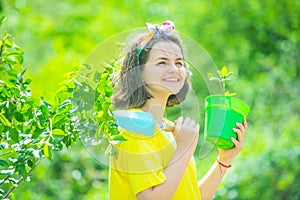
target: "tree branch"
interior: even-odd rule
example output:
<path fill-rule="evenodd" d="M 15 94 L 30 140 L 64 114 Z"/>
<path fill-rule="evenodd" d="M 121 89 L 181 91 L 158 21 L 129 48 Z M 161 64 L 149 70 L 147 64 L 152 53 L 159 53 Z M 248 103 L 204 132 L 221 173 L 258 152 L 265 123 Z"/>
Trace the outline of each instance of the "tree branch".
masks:
<path fill-rule="evenodd" d="M 17 182 L 17 183 L 12 186 L 3 197 L 3 199 L 7 198 L 18 185 L 24 180 L 22 176 Z M 27 171 L 27 175 L 28 175 L 32 172 L 33 168 L 31 168 Z M 36 165 L 40 162 L 41 158 L 40 158 L 36 161 Z"/>

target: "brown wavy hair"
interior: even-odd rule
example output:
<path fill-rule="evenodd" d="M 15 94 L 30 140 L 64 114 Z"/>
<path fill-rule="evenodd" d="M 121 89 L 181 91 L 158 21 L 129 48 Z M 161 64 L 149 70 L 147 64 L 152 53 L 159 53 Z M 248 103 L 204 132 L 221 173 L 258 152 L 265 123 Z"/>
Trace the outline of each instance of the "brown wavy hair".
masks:
<path fill-rule="evenodd" d="M 184 60 L 184 49 L 181 41 L 177 33 L 172 33 L 171 35 L 159 34 L 152 38 L 145 46 L 141 51 L 139 55 L 139 46 L 138 41 L 142 36 L 148 33 L 143 33 L 145 34 L 140 34 L 132 39 L 123 61 L 122 66 L 117 78 L 114 82 L 115 88 L 115 92 L 112 98 L 114 108 L 122 109 L 139 108 L 143 106 L 148 99 L 153 98 L 147 91 L 142 81 L 141 76 L 144 69 L 144 64 L 148 61 L 151 50 L 154 44 L 163 41 L 169 41 L 174 43 L 180 47 Z M 190 89 L 190 83 L 189 78 L 191 74 L 188 68 L 187 64 L 185 64 L 186 72 L 187 76 L 183 86 L 177 94 L 173 94 L 169 96 L 166 106 L 169 107 L 179 104 L 185 99 L 187 94 Z"/>

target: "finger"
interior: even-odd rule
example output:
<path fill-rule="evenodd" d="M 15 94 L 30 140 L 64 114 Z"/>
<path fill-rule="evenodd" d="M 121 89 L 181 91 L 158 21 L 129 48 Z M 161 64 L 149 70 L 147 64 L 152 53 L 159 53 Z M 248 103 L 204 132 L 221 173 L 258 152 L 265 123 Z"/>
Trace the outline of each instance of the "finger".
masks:
<path fill-rule="evenodd" d="M 245 129 L 246 131 L 248 128 L 248 123 L 245 119 L 243 122 Z"/>
<path fill-rule="evenodd" d="M 183 124 L 188 125 L 192 124 L 191 123 L 191 120 L 189 117 L 185 118 L 184 122 L 183 123 Z"/>
<path fill-rule="evenodd" d="M 241 131 L 243 134 L 245 132 L 245 128 L 242 124 L 237 122 L 236 125 Z"/>
<path fill-rule="evenodd" d="M 194 128 L 196 124 L 197 123 L 193 120 L 190 120 L 190 126 Z"/>
<path fill-rule="evenodd" d="M 198 142 L 199 134 L 200 127 L 198 124 L 193 128 L 194 134 L 194 138 L 193 136 L 194 139 L 192 140 L 197 140 Z"/>
<path fill-rule="evenodd" d="M 231 140 L 235 145 L 235 148 L 241 149 L 242 147 L 242 143 L 237 140 L 236 139 L 232 137 Z"/>
<path fill-rule="evenodd" d="M 182 115 L 181 117 L 179 117 L 176 121 L 175 127 L 174 131 L 177 132 L 179 131 L 182 125 L 183 119 Z"/>
<path fill-rule="evenodd" d="M 196 129 L 199 125 L 199 129 L 200 127 L 200 125 L 194 121 L 194 124 L 193 124 Z"/>
<path fill-rule="evenodd" d="M 176 124 L 182 124 L 183 120 L 183 117 L 181 116 L 176 120 Z"/>
<path fill-rule="evenodd" d="M 196 134 L 198 134 L 200 130 L 200 125 L 198 124 L 195 125 L 195 130 Z"/>
<path fill-rule="evenodd" d="M 243 135 L 240 129 L 234 128 L 233 127 L 233 131 L 237 134 L 238 138 L 239 143 L 240 142 L 243 142 Z"/>

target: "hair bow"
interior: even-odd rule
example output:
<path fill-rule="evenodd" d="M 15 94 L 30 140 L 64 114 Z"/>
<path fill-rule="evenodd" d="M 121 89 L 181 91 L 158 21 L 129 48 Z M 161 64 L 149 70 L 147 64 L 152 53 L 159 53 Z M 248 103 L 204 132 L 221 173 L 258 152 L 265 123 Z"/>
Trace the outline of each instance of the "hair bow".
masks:
<path fill-rule="evenodd" d="M 160 27 L 158 24 L 152 24 L 147 22 L 146 24 L 149 31 L 150 32 L 154 32 L 156 36 L 157 35 L 162 34 L 170 35 L 174 29 L 175 27 L 173 22 L 169 21 L 164 21 Z"/>
<path fill-rule="evenodd" d="M 167 35 L 171 35 L 175 27 L 173 22 L 171 21 L 164 21 L 160 27 L 158 24 L 153 24 L 146 22 L 146 23 L 149 33 L 140 38 L 138 42 L 138 47 L 139 45 L 138 52 L 138 56 L 140 55 L 143 49 L 146 45 L 153 37 L 158 36 L 162 34 Z"/>

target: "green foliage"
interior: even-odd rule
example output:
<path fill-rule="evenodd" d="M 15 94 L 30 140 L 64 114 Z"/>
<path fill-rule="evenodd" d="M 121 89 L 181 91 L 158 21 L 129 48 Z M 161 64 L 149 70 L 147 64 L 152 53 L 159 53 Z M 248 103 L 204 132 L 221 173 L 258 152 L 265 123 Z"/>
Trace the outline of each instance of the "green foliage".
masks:
<path fill-rule="evenodd" d="M 29 199 L 34 200 L 45 199 L 80 199 L 84 200 L 97 199 L 107 199 L 108 184 L 107 181 L 108 171 L 107 167 L 96 162 L 92 159 L 83 147 L 81 143 L 78 142 L 65 150 L 57 152 L 53 152 L 53 160 L 43 159 L 41 161 L 32 173 L 30 182 L 26 181 L 19 185 L 14 191 L 15 195 L 17 199 Z"/>
<path fill-rule="evenodd" d="M 107 137 L 111 143 L 110 149 L 113 146 L 111 145 L 125 141 L 125 139 L 120 133 L 118 130 L 118 126 L 114 117 L 112 113 L 112 104 L 111 97 L 113 93 L 112 79 L 113 79 L 115 74 L 118 67 L 117 63 L 116 61 L 111 64 L 107 64 L 107 65 L 104 70 L 101 74 L 99 74 L 100 78 L 97 85 L 96 92 L 95 109 L 97 114 L 97 118 L 99 122 L 99 126 L 105 135 L 106 139 Z M 95 137 L 99 139 L 99 136 Z"/>
<path fill-rule="evenodd" d="M 0 178 L 0 195 L 3 199 L 7 198 L 16 187 L 24 180 L 30 181 L 29 175 L 37 166 L 41 159 L 45 157 L 52 161 L 54 151 L 60 151 L 73 145 L 79 138 L 79 133 L 87 130 L 81 127 L 92 126 L 97 126 L 97 134 L 89 137 L 95 140 L 107 140 L 109 144 L 107 153 L 113 153 L 112 144 L 121 142 L 125 140 L 118 131 L 118 127 L 112 114 L 111 102 L 110 98 L 113 92 L 111 81 L 114 70 L 114 66 L 108 65 L 103 72 L 95 75 L 100 79 L 95 90 L 90 91 L 86 89 L 90 87 L 88 82 L 80 82 L 75 80 L 78 72 L 74 71 L 67 74 L 67 79 L 62 83 L 62 87 L 55 94 L 51 103 L 42 97 L 40 102 L 31 97 L 30 83 L 30 79 L 25 78 L 25 74 L 26 70 L 23 70 L 23 53 L 22 49 L 10 41 L 10 35 L 6 34 L 0 43 L 0 71 L 1 75 L 0 84 Z M 86 119 L 86 104 L 88 101 L 95 110 Z M 97 122 L 91 122 L 89 117 L 97 114 Z M 95 105 L 88 99 L 84 99 L 86 96 L 95 99 Z M 1 24 L 6 19 L 1 18 Z M 91 93 L 97 96 L 85 95 Z M 89 93 L 79 93 L 83 91 Z"/>
<path fill-rule="evenodd" d="M 78 125 L 76 120 L 74 120 L 75 112 L 72 105 L 71 98 L 71 92 L 66 99 L 60 99 L 59 93 L 55 97 L 56 101 L 53 105 L 42 99 L 39 104 L 35 99 L 31 97 L 31 91 L 29 87 L 31 80 L 24 77 L 26 70 L 22 70 L 23 52 L 19 47 L 9 40 L 9 33 L 3 37 L 0 46 L 0 71 L 1 75 L 0 94 L 0 147 L 1 152 L 0 157 L 1 166 L 0 170 L 1 186 L 1 197 L 6 198 L 19 183 L 29 178 L 28 176 L 44 156 L 52 160 L 52 152 L 55 150 L 62 150 L 64 146 L 69 147 L 77 140 L 78 136 L 76 129 Z M 22 71 L 17 71 L 19 67 Z"/>
<path fill-rule="evenodd" d="M 243 199 L 248 200 L 256 199 L 259 194 L 260 199 L 274 199 L 278 200 L 285 199 L 299 199 L 300 191 L 296 188 L 299 186 L 294 186 L 300 178 L 300 169 L 295 165 L 291 165 L 291 163 L 299 163 L 300 155 L 300 148 L 298 147 L 288 148 L 290 149 L 278 147 L 278 150 L 267 150 L 261 153 L 261 155 L 255 159 L 244 159 L 239 163 L 237 167 L 245 170 L 241 170 L 239 174 L 232 174 L 232 176 L 228 178 L 228 185 L 221 189 L 220 190 L 217 195 L 217 199 L 240 199 L 238 195 L 243 194 Z M 257 169 L 249 169 L 249 166 L 257 166 Z M 273 196 L 275 192 L 277 196 Z M 251 170 L 251 173 L 248 171 Z"/>
<path fill-rule="evenodd" d="M 78 73 L 79 78 L 75 80 L 75 85 L 73 97 L 73 103 L 77 108 L 77 115 L 79 118 L 81 137 L 85 142 L 91 143 L 99 141 L 105 138 L 105 142 L 108 142 L 107 147 L 106 153 L 112 154 L 116 155 L 113 149 L 113 144 L 119 143 L 125 141 L 125 139 L 118 130 L 118 126 L 114 117 L 112 113 L 112 102 L 110 98 L 113 93 L 112 79 L 116 72 L 117 66 L 116 68 L 117 62 L 115 61 L 110 64 L 107 64 L 102 72 L 95 71 L 94 68 L 86 64 L 82 65 Z M 95 88 L 92 87 L 93 83 L 97 83 Z"/>

